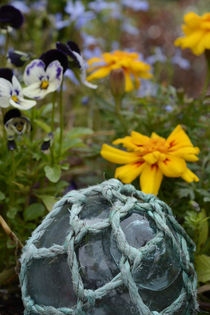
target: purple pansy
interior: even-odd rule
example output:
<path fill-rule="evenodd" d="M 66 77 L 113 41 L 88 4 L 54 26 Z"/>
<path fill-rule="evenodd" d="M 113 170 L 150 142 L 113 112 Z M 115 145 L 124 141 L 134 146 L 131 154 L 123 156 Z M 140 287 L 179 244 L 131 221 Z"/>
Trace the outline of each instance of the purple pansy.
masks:
<path fill-rule="evenodd" d="M 23 23 L 24 19 L 22 13 L 18 9 L 11 5 L 2 5 L 0 8 L 0 28 L 2 28 L 8 30 L 11 28 L 13 28 L 17 29 L 21 27 Z"/>
<path fill-rule="evenodd" d="M 82 56 L 79 48 L 77 44 L 72 41 L 69 41 L 65 44 L 59 42 L 56 44 L 57 48 L 67 55 L 69 58 L 70 56 L 70 67 L 76 67 L 80 69 L 80 79 L 83 84 L 90 88 L 95 89 L 97 88 L 97 85 L 95 85 L 86 81 L 86 65 L 84 60 Z"/>
<path fill-rule="evenodd" d="M 24 81 L 27 86 L 23 90 L 23 94 L 31 98 L 38 99 L 42 99 L 48 94 L 55 91 L 60 87 L 63 77 L 63 73 L 67 70 L 68 66 L 68 61 L 66 55 L 62 52 L 56 49 L 52 49 L 41 55 L 40 59 L 36 59 L 30 62 L 25 69 L 23 77 Z"/>
<path fill-rule="evenodd" d="M 11 69 L 7 68 L 0 68 L 0 107 L 6 108 L 10 106 L 16 107 L 17 108 L 21 110 L 27 110 L 31 108 L 36 105 L 36 102 L 32 100 L 27 100 L 23 98 L 23 91 L 21 86 L 19 82 L 13 73 Z"/>

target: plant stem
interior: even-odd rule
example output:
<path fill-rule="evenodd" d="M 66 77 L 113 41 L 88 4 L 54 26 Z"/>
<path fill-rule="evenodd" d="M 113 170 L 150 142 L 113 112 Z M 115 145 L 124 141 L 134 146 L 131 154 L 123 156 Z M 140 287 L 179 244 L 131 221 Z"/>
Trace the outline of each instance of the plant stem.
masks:
<path fill-rule="evenodd" d="M 59 108 L 60 124 L 60 129 L 59 146 L 59 159 L 61 154 L 62 149 L 63 139 L 63 130 L 64 126 L 63 111 L 63 79 L 60 87 L 59 96 Z"/>
<path fill-rule="evenodd" d="M 55 125 L 55 111 L 56 95 L 56 91 L 55 91 L 52 96 L 52 105 L 51 120 L 51 132 L 54 133 Z M 52 139 L 52 142 L 50 150 L 51 154 L 51 165 L 55 164 L 54 163 L 54 139 Z"/>
<path fill-rule="evenodd" d="M 7 60 L 7 56 L 9 44 L 9 32 L 8 31 L 6 32 L 5 41 L 4 55 L 3 60 L 3 66 L 5 66 L 6 68 Z"/>
<path fill-rule="evenodd" d="M 122 97 L 115 96 L 114 98 L 115 104 L 115 111 L 118 118 L 123 128 L 125 133 L 127 134 L 128 133 L 128 129 L 125 121 L 122 115 L 121 114 Z"/>
<path fill-rule="evenodd" d="M 207 72 L 206 77 L 201 93 L 201 99 L 203 100 L 205 97 L 208 90 L 208 89 L 210 82 L 210 63 L 207 59 Z"/>

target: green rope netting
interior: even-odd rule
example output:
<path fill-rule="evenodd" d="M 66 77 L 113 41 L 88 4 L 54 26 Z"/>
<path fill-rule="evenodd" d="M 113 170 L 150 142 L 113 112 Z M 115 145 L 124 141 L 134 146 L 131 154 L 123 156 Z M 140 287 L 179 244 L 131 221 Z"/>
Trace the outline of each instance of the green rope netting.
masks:
<path fill-rule="evenodd" d="M 190 306 L 186 308 L 185 315 L 196 314 L 198 307 L 196 299 L 196 292 L 197 280 L 191 257 L 194 250 L 194 244 L 182 228 L 175 219 L 170 208 L 163 202 L 153 195 L 144 193 L 135 189 L 132 185 L 124 185 L 117 180 L 111 179 L 98 185 L 76 191 L 72 191 L 65 195 L 60 201 L 56 203 L 53 209 L 46 217 L 38 228 L 33 233 L 23 250 L 21 261 L 21 265 L 20 280 L 22 292 L 22 297 L 25 308 L 25 315 L 38 314 L 85 314 L 84 307 L 93 306 L 96 301 L 107 295 L 110 291 L 123 285 L 127 287 L 132 302 L 136 307 L 140 315 L 166 315 L 179 314 L 180 306 L 184 303 Z M 178 297 L 173 303 L 160 312 L 152 310 L 144 303 L 133 277 L 133 272 L 141 263 L 143 257 L 154 250 L 154 247 L 164 240 L 166 236 L 170 238 L 172 246 L 179 254 L 182 272 L 183 286 Z M 37 305 L 28 292 L 28 271 L 32 259 L 36 259 L 54 257 L 60 254 L 67 254 L 67 261 L 71 274 L 74 292 L 77 297 L 77 303 L 72 308 L 64 307 L 57 308 L 49 305 Z M 88 233 L 92 234 L 97 234 L 110 226 L 117 242 L 118 248 L 122 255 L 119 266 L 119 273 L 109 282 L 95 290 L 85 288 L 80 273 L 80 267 L 76 253 L 75 248 L 84 238 Z M 138 249 L 129 245 L 120 225 L 120 221 L 135 207 L 135 212 L 145 212 L 155 223 L 157 227 L 157 232 L 154 238 L 147 242 L 146 245 Z M 48 248 L 40 248 L 36 247 L 37 243 L 64 206 L 69 205 L 69 222 L 71 229 L 63 245 L 55 244 Z M 93 191 L 101 195 L 112 204 L 109 217 L 96 223 L 92 222 L 85 222 L 78 217 L 87 200 L 87 196 Z M 169 225 L 172 226 L 177 235 L 171 232 Z"/>

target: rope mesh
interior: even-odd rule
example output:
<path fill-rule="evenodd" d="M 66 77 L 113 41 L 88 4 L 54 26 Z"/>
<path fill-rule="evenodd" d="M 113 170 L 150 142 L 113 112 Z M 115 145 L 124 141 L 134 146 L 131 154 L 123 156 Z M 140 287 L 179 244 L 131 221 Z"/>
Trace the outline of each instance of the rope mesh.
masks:
<path fill-rule="evenodd" d="M 123 285 L 127 287 L 132 302 L 136 307 L 140 315 L 164 315 L 179 314 L 179 309 L 183 304 L 192 306 L 187 308 L 185 315 L 197 314 L 198 305 L 196 298 L 196 276 L 192 261 L 192 254 L 195 249 L 192 241 L 175 219 L 170 208 L 163 202 L 153 195 L 144 193 L 135 189 L 132 185 L 124 185 L 116 179 L 111 179 L 98 185 L 76 191 L 72 191 L 67 194 L 59 201 L 55 205 L 53 209 L 46 217 L 41 224 L 33 233 L 23 250 L 21 261 L 21 265 L 20 280 L 22 292 L 22 297 L 25 308 L 24 315 L 39 314 L 53 314 L 58 315 L 69 314 L 80 315 L 85 314 L 84 307 L 90 307 L 94 305 L 96 301 L 107 295 L 110 291 Z M 133 273 L 140 264 L 144 256 L 154 250 L 155 246 L 163 242 L 166 236 L 170 238 L 173 248 L 179 253 L 182 272 L 182 277 L 184 285 L 177 299 L 170 305 L 160 312 L 150 310 L 148 306 L 144 303 L 133 277 Z M 33 258 L 36 259 L 54 257 L 60 254 L 67 254 L 67 261 L 72 278 L 73 290 L 77 297 L 77 303 L 72 308 L 64 307 L 56 308 L 52 306 L 38 305 L 29 294 L 27 287 L 29 273 L 28 269 Z M 80 265 L 75 250 L 75 246 L 79 244 L 88 233 L 97 234 L 109 227 L 111 228 L 116 240 L 118 248 L 122 255 L 119 265 L 119 273 L 109 282 L 100 287 L 95 290 L 85 288 L 80 272 Z M 147 242 L 146 245 L 138 249 L 130 246 L 121 227 L 120 221 L 135 208 L 135 212 L 144 213 L 154 221 L 157 228 L 157 232 L 154 238 Z M 55 244 L 48 248 L 37 248 L 36 244 L 40 239 L 61 210 L 65 205 L 69 205 L 69 223 L 71 227 L 71 231 L 67 236 L 63 245 L 59 245 Z M 87 201 L 87 197 L 92 192 L 102 195 L 111 204 L 111 208 L 109 217 L 96 223 L 86 222 L 78 217 Z"/>

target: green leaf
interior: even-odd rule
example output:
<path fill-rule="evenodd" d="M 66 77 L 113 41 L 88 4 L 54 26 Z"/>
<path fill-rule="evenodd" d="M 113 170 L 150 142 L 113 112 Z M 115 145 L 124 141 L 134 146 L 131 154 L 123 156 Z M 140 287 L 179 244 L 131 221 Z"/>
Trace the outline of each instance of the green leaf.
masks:
<path fill-rule="evenodd" d="M 0 191 L 0 200 L 4 200 L 5 198 L 5 194 L 4 193 Z"/>
<path fill-rule="evenodd" d="M 208 236 L 208 219 L 209 219 L 206 215 L 206 213 L 204 209 L 202 209 L 198 216 L 199 220 L 198 225 L 198 243 L 196 244 L 198 249 L 203 245 L 204 245 L 207 240 Z"/>
<path fill-rule="evenodd" d="M 66 136 L 71 139 L 75 138 L 79 138 L 79 137 L 93 134 L 93 130 L 89 128 L 85 128 L 77 127 L 78 128 L 74 128 L 69 131 Z"/>
<path fill-rule="evenodd" d="M 46 207 L 48 211 L 51 211 L 53 207 L 53 206 L 57 200 L 54 196 L 50 195 L 37 195 L 42 201 Z"/>
<path fill-rule="evenodd" d="M 47 133 L 49 133 L 51 130 L 50 126 L 49 126 L 44 122 L 41 120 L 35 119 L 34 122 L 42 129 Z"/>
<path fill-rule="evenodd" d="M 199 255 L 195 257 L 195 263 L 198 279 L 198 281 L 205 283 L 205 282 L 210 281 L 210 256 L 204 255 Z"/>
<path fill-rule="evenodd" d="M 31 221 L 36 219 L 40 217 L 41 216 L 43 216 L 45 212 L 45 208 L 42 203 L 34 203 L 32 204 L 25 209 L 24 213 L 24 217 L 25 221 Z"/>
<path fill-rule="evenodd" d="M 10 207 L 8 211 L 7 212 L 7 217 L 10 219 L 14 219 L 18 211 L 18 208 L 16 207 Z"/>
<path fill-rule="evenodd" d="M 64 142 L 63 145 L 62 150 L 62 154 L 64 153 L 70 149 L 74 147 L 74 148 L 79 147 L 85 147 L 85 145 L 82 141 L 81 139 L 75 138 L 77 139 L 72 139 Z"/>
<path fill-rule="evenodd" d="M 54 183 L 58 182 L 59 178 L 60 180 L 61 174 L 61 169 L 59 165 L 56 165 L 52 167 L 50 166 L 45 166 L 44 169 L 46 177 L 52 182 Z"/>

